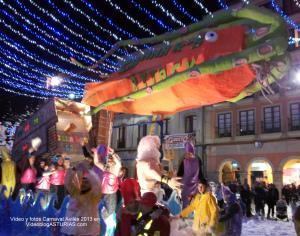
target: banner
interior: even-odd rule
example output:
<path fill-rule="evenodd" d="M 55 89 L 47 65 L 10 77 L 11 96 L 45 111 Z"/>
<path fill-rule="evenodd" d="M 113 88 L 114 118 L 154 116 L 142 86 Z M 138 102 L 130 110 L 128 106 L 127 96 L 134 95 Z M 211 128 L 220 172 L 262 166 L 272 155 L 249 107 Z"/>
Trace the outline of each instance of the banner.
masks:
<path fill-rule="evenodd" d="M 182 134 L 166 135 L 164 138 L 165 149 L 179 149 L 184 148 L 184 144 L 187 142 L 190 142 L 195 143 L 195 133 L 184 133 Z"/>

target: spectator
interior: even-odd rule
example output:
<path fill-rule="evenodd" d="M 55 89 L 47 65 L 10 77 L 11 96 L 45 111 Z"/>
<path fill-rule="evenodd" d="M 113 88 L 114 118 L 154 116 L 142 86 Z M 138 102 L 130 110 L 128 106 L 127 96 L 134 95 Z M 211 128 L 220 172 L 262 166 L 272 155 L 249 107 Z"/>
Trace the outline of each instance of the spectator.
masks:
<path fill-rule="evenodd" d="M 274 184 L 269 184 L 269 188 L 268 189 L 266 198 L 266 202 L 268 206 L 267 220 L 268 219 L 270 219 L 270 213 L 273 219 L 274 217 L 274 208 L 276 204 L 276 203 L 279 199 L 279 194 L 278 190 L 275 186 Z"/>
<path fill-rule="evenodd" d="M 265 217 L 264 204 L 265 206 L 266 194 L 265 189 L 264 189 L 262 184 L 260 183 L 256 183 L 256 185 L 254 189 L 254 196 L 255 210 L 257 215 L 262 217 L 263 218 Z"/>
<path fill-rule="evenodd" d="M 287 205 L 289 205 L 291 197 L 291 190 L 289 186 L 290 185 L 284 185 L 281 192 L 283 196 L 284 196 L 287 203 Z"/>
<path fill-rule="evenodd" d="M 252 196 L 252 192 L 251 192 L 249 184 L 245 183 L 244 184 L 240 189 L 240 193 L 241 199 L 245 205 L 246 209 L 246 216 L 248 217 L 252 217 L 252 215 L 253 217 L 251 208 Z"/>

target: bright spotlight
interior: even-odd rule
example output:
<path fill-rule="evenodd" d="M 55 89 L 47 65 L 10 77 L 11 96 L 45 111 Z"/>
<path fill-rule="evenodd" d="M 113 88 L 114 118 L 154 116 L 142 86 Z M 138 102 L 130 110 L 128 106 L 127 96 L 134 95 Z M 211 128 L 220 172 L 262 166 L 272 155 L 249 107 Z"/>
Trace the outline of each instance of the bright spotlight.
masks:
<path fill-rule="evenodd" d="M 72 100 L 75 99 L 75 94 L 74 93 L 70 93 L 68 96 L 68 98 Z"/>
<path fill-rule="evenodd" d="M 51 80 L 50 85 L 53 86 L 57 86 L 61 84 L 62 83 L 62 79 L 60 77 L 56 76 L 52 77 Z"/>

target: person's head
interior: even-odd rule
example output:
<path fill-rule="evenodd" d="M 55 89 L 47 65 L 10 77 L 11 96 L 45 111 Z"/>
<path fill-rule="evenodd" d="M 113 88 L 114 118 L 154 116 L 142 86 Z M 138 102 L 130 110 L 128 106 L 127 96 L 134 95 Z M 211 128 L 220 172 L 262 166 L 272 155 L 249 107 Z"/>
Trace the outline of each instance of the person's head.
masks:
<path fill-rule="evenodd" d="M 69 169 L 71 166 L 71 158 L 67 156 L 65 158 L 64 156 L 63 164 L 65 169 Z"/>
<path fill-rule="evenodd" d="M 122 178 L 128 178 L 128 169 L 127 168 L 123 166 L 124 167 L 121 167 L 119 176 Z"/>
<path fill-rule="evenodd" d="M 64 160 L 62 156 L 60 156 L 57 162 L 57 163 L 59 166 L 63 166 L 64 162 Z"/>
<path fill-rule="evenodd" d="M 136 215 L 138 212 L 140 208 L 140 202 L 137 200 L 133 200 L 129 202 L 128 202 L 125 207 L 125 208 L 127 212 L 128 213 L 134 215 Z"/>
<path fill-rule="evenodd" d="M 35 156 L 30 156 L 28 159 L 30 166 L 34 166 L 35 160 L 36 159 Z"/>
<path fill-rule="evenodd" d="M 158 136 L 148 135 L 147 135 L 140 140 L 137 150 L 137 159 L 138 161 L 145 160 L 154 160 L 159 163 L 161 154 L 159 150 L 160 146 L 160 140 Z"/>
<path fill-rule="evenodd" d="M 44 168 L 46 164 L 45 160 L 41 159 L 43 160 L 40 160 L 39 164 L 42 169 Z"/>
<path fill-rule="evenodd" d="M 201 179 L 199 182 L 198 187 L 198 191 L 203 194 L 204 193 L 207 191 L 208 185 L 207 180 L 205 179 Z"/>
<path fill-rule="evenodd" d="M 142 213 L 146 213 L 153 209 L 154 206 L 156 205 L 157 199 L 156 195 L 152 192 L 147 192 L 141 197 L 140 204 L 140 209 Z"/>

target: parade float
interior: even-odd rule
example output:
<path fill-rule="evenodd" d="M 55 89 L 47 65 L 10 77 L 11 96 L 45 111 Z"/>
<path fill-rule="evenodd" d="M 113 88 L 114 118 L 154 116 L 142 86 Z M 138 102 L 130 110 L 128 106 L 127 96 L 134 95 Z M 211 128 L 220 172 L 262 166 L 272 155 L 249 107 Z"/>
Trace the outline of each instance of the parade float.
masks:
<path fill-rule="evenodd" d="M 223 102 L 236 102 L 259 91 L 260 91 L 268 101 L 268 95 L 274 93 L 271 84 L 280 82 L 290 68 L 290 59 L 287 51 L 288 43 L 288 34 L 282 18 L 266 9 L 252 6 L 217 12 L 213 18 L 207 17 L 200 22 L 189 25 L 178 30 L 150 38 L 126 40 L 118 42 L 94 67 L 113 54 L 118 48 L 130 45 L 152 45 L 141 54 L 131 54 L 118 71 L 110 75 L 102 82 L 86 84 L 84 97 L 82 102 L 95 108 L 91 111 L 92 115 L 103 109 L 107 111 L 141 115 L 150 115 L 163 117 L 182 111 Z M 169 146 L 169 142 L 165 142 L 166 158 L 171 160 Z"/>
<path fill-rule="evenodd" d="M 59 153 L 64 153 L 72 157 L 72 161 L 77 161 L 83 158 L 81 144 L 84 139 L 88 139 L 88 132 L 92 125 L 90 116 L 82 115 L 90 110 L 89 106 L 79 103 L 73 101 L 69 101 L 56 98 L 57 99 L 52 99 L 47 102 L 27 120 L 25 121 L 16 129 L 15 140 L 12 151 L 12 155 L 16 160 L 26 155 L 27 155 L 28 150 L 31 146 L 31 140 L 37 137 L 41 138 L 42 143 L 36 154 L 38 156 L 45 156 L 45 157 Z"/>
<path fill-rule="evenodd" d="M 135 54 L 131 55 L 117 72 L 112 74 L 103 82 L 86 84 L 85 95 L 82 102 L 95 108 L 91 113 L 96 113 L 103 108 L 109 111 L 143 115 L 167 115 L 186 110 L 227 101 L 236 102 L 258 91 L 262 92 L 264 96 L 273 92 L 271 84 L 283 78 L 290 66 L 290 60 L 287 52 L 288 40 L 288 35 L 283 19 L 279 16 L 263 8 L 250 6 L 243 8 L 233 9 L 215 14 L 213 19 L 206 17 L 201 21 L 172 32 L 150 38 L 128 40 L 117 43 L 103 59 L 93 66 L 98 65 L 120 47 L 131 45 L 153 45 L 139 55 Z"/>

